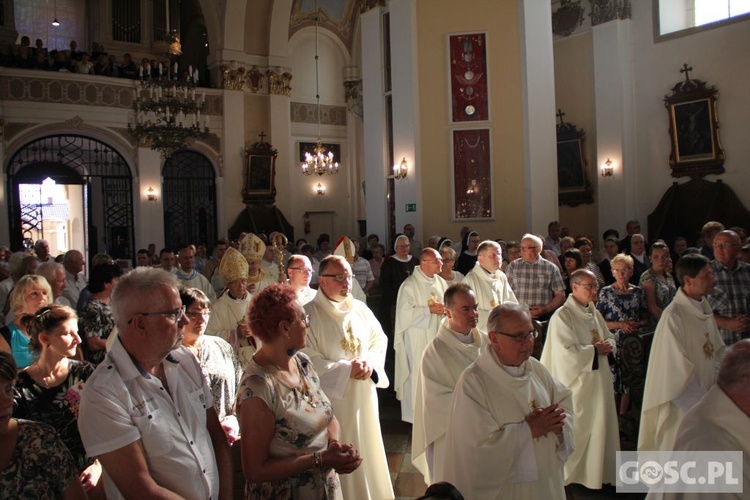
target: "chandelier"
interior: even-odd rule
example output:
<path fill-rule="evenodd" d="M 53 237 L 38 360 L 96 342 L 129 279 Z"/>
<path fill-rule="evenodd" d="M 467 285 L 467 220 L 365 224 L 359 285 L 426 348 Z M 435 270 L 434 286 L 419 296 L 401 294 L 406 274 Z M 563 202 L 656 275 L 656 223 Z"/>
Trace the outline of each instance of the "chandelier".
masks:
<path fill-rule="evenodd" d="M 205 92 L 196 97 L 196 88 L 198 81 L 198 70 L 190 66 L 184 78 L 178 77 L 178 62 L 170 62 L 182 53 L 178 32 L 169 28 L 169 0 L 165 0 L 166 26 L 164 41 L 167 45 L 167 56 L 170 60 L 165 69 L 161 62 L 158 66 L 158 76 L 152 76 L 150 66 L 146 67 L 145 74 L 142 67 L 140 73 L 140 84 L 133 94 L 134 119 L 129 119 L 128 129 L 141 145 L 148 145 L 151 149 L 160 151 L 163 158 L 168 159 L 177 151 L 181 150 L 193 143 L 196 139 L 204 137 L 209 133 L 209 118 L 206 114 L 202 119 L 201 114 L 205 107 Z"/>
<path fill-rule="evenodd" d="M 321 176 L 325 174 L 333 175 L 338 173 L 339 169 L 339 165 L 335 160 L 333 152 L 329 151 L 326 153 L 322 143 L 320 130 L 321 126 L 320 101 L 319 89 L 318 46 L 318 38 L 319 16 L 317 0 L 315 3 L 315 59 L 316 93 L 317 119 L 318 133 L 317 142 L 312 154 L 309 152 L 305 152 L 305 159 L 301 166 L 302 173 L 309 176 L 315 174 Z"/>
<path fill-rule="evenodd" d="M 164 159 L 168 159 L 177 151 L 183 149 L 192 143 L 195 139 L 205 137 L 209 132 L 209 117 L 205 116 L 202 120 L 201 114 L 205 106 L 205 92 L 196 97 L 196 85 L 197 75 L 191 71 L 186 80 L 178 80 L 167 77 L 141 80 L 139 87 L 134 93 L 134 101 L 133 106 L 135 119 L 128 122 L 128 129 L 140 143 L 148 145 L 151 149 L 160 151 Z M 174 66 L 176 74 L 177 62 Z"/>

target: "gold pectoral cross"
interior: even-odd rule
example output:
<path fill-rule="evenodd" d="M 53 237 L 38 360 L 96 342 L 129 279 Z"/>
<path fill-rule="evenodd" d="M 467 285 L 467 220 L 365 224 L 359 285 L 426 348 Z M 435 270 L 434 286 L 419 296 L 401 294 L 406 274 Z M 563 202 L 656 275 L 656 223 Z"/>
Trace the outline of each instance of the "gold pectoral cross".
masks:
<path fill-rule="evenodd" d="M 703 350 L 704 354 L 707 359 L 712 359 L 714 354 L 715 349 L 713 344 L 709 338 L 709 333 L 707 332 L 705 333 L 706 341 L 703 346 Z"/>
<path fill-rule="evenodd" d="M 432 291 L 430 297 L 427 302 L 428 307 L 430 307 L 439 301 L 438 296 L 434 293 L 436 292 Z"/>
<path fill-rule="evenodd" d="M 535 399 L 533 399 L 529 402 L 529 406 L 532 411 L 536 410 L 537 408 L 537 404 Z"/>
<path fill-rule="evenodd" d="M 360 354 L 362 349 L 361 345 L 361 341 L 358 337 L 354 336 L 352 326 L 350 322 L 349 324 L 344 327 L 345 336 L 343 340 L 342 338 L 341 345 L 342 349 L 346 352 L 348 352 L 355 356 Z"/>

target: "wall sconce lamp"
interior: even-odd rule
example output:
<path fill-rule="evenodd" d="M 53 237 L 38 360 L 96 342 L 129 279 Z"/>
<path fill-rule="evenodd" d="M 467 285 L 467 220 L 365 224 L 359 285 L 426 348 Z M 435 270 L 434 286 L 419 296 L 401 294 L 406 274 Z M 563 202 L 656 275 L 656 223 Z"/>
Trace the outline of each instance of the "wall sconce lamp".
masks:
<path fill-rule="evenodd" d="M 612 167 L 612 163 L 611 159 L 608 158 L 604 164 L 602 164 L 600 168 L 602 177 L 612 177 L 614 168 Z"/>
<path fill-rule="evenodd" d="M 405 157 L 404 157 L 399 165 L 394 165 L 393 169 L 394 179 L 402 179 L 407 177 L 408 171 L 408 163 Z"/>
<path fill-rule="evenodd" d="M 147 201 L 150 202 L 155 202 L 157 199 L 156 194 L 153 188 L 154 187 L 149 187 L 147 191 Z"/>
<path fill-rule="evenodd" d="M 326 188 L 320 183 L 318 183 L 316 187 L 315 191 L 318 196 L 325 196 L 326 192 Z"/>

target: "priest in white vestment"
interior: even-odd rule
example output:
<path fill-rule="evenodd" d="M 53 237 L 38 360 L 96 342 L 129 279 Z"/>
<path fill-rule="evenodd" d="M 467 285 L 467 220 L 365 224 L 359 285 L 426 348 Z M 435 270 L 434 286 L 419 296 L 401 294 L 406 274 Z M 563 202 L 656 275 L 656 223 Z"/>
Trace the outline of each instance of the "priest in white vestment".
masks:
<path fill-rule="evenodd" d="M 537 333 L 533 326 L 527 306 L 507 302 L 494 309 L 488 320 L 489 347 L 461 374 L 452 401 L 448 423 L 444 469 L 442 479 L 455 485 L 466 499 L 564 499 L 563 465 L 573 450 L 573 424 L 571 392 L 552 377 L 544 366 L 531 356 Z"/>
<path fill-rule="evenodd" d="M 332 255 L 322 260 L 319 270 L 320 289 L 314 299 L 304 307 L 310 318 L 307 345 L 303 352 L 310 357 L 320 378 L 321 387 L 329 398 L 340 424 L 342 440 L 353 445 L 360 453 L 363 460 L 362 465 L 353 473 L 340 476 L 343 498 L 356 500 L 378 500 L 394 498 L 380 427 L 377 388 L 386 388 L 389 384 L 384 367 L 388 339 L 374 315 L 365 304 L 352 298 L 350 293 L 353 276 L 350 266 L 343 257 Z"/>
<path fill-rule="evenodd" d="M 498 305 L 507 302 L 517 303 L 518 301 L 508 282 L 506 275 L 500 270 L 502 263 L 502 250 L 499 244 L 491 240 L 486 240 L 479 245 L 477 252 L 477 261 L 473 269 L 464 277 L 463 282 L 469 285 L 475 292 L 479 308 L 479 328 L 485 330 L 490 312 Z"/>
<path fill-rule="evenodd" d="M 196 288 L 204 292 L 211 302 L 216 301 L 216 294 L 214 289 L 209 280 L 195 269 L 195 248 L 191 245 L 180 249 L 178 256 L 178 262 L 180 267 L 176 269 L 175 273 L 183 287 L 188 288 Z"/>
<path fill-rule="evenodd" d="M 444 279 L 438 275 L 442 268 L 442 260 L 437 250 L 428 247 L 419 254 L 420 263 L 401 285 L 397 296 L 394 345 L 395 357 L 395 376 L 394 387 L 397 399 L 401 400 L 401 419 L 410 423 L 414 421 L 414 400 L 416 392 L 416 372 L 425 348 L 436 337 L 444 312 L 443 297 L 448 286 Z"/>
<path fill-rule="evenodd" d="M 229 343 L 234 349 L 244 366 L 250 360 L 256 349 L 257 340 L 251 337 L 250 330 L 248 326 L 246 316 L 251 297 L 247 289 L 247 279 L 248 265 L 246 259 L 234 248 L 229 247 L 225 252 L 219 265 L 217 272 L 227 284 L 225 292 L 211 305 L 211 315 L 206 328 L 206 334 L 220 337 Z"/>
<path fill-rule="evenodd" d="M 591 271 L 580 269 L 571 275 L 572 292 L 563 305 L 555 312 L 550 320 L 546 341 L 540 360 L 553 376 L 571 390 L 575 420 L 574 446 L 575 450 L 565 463 L 565 484 L 576 483 L 591 489 L 601 489 L 603 484 L 616 485 L 616 453 L 620 450 L 618 418 L 615 405 L 613 383 L 607 356 L 615 351 L 615 338 L 608 329 L 604 319 L 594 306 L 598 293 L 597 277 Z"/>
<path fill-rule="evenodd" d="M 314 299 L 317 291 L 309 286 L 313 271 L 312 265 L 308 257 L 298 254 L 290 255 L 287 265 L 288 284 L 293 287 L 297 296 L 297 303 L 302 307 Z"/>
<path fill-rule="evenodd" d="M 714 277 L 710 262 L 705 256 L 692 254 L 681 257 L 675 267 L 678 280 L 682 283 L 673 301 L 665 308 L 657 325 L 650 353 L 644 391 L 638 443 L 638 451 L 664 451 L 673 450 L 677 432 L 686 412 L 692 408 L 714 384 L 725 348 L 711 309 L 705 297 L 713 291 Z"/>
<path fill-rule="evenodd" d="M 692 493 L 685 495 L 673 494 L 653 495 L 653 498 L 678 499 L 683 497 L 692 499 L 711 500 L 718 496 L 722 499 L 746 499 L 750 490 L 750 420 L 750 339 L 744 339 L 728 348 L 722 362 L 716 383 L 707 393 L 685 416 L 677 435 L 674 450 L 679 451 L 739 451 L 743 452 L 742 475 L 743 493 L 701 494 Z M 733 476 L 738 477 L 739 471 L 733 471 Z"/>
<path fill-rule="evenodd" d="M 474 292 L 465 283 L 456 283 L 448 287 L 444 297 L 446 317 L 442 321 L 436 337 L 425 349 L 415 378 L 416 392 L 414 412 L 414 424 L 412 428 L 412 463 L 424 475 L 426 485 L 442 481 L 441 475 L 445 458 L 445 438 L 451 401 L 457 382 L 463 370 L 479 356 L 480 351 L 486 348 L 488 342 L 486 333 L 477 328 L 478 319 L 477 302 Z"/>

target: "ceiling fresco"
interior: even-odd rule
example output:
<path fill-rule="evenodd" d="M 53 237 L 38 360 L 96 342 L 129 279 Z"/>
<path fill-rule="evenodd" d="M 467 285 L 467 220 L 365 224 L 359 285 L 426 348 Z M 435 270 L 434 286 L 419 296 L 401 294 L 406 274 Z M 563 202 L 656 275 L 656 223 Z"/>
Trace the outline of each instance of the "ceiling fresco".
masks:
<path fill-rule="evenodd" d="M 356 19 L 359 9 L 359 0 L 294 0 L 291 11 L 289 33 L 290 38 L 298 31 L 306 27 L 315 25 L 316 14 L 319 18 L 319 26 L 328 30 L 335 34 L 351 53 Z"/>

